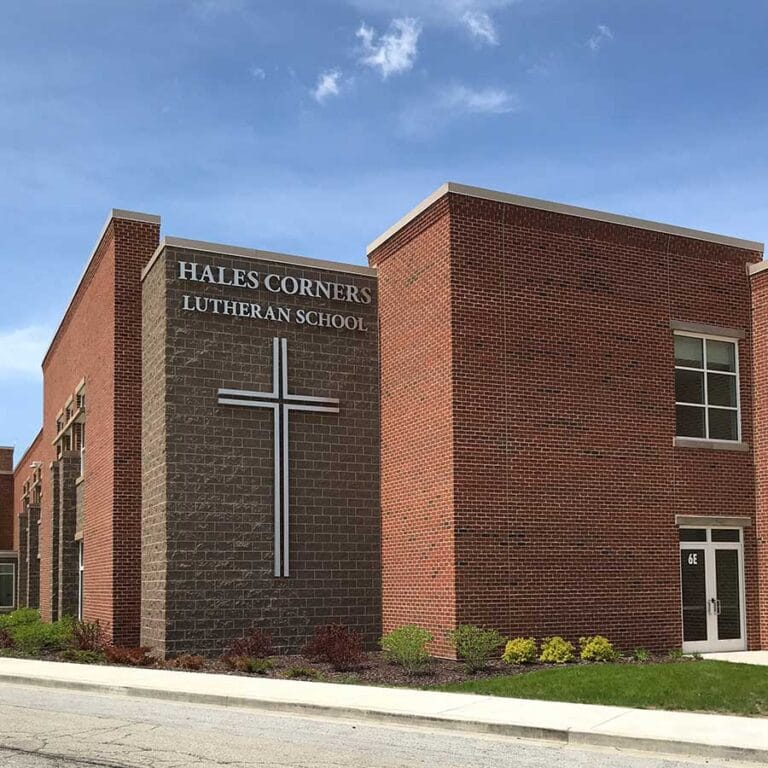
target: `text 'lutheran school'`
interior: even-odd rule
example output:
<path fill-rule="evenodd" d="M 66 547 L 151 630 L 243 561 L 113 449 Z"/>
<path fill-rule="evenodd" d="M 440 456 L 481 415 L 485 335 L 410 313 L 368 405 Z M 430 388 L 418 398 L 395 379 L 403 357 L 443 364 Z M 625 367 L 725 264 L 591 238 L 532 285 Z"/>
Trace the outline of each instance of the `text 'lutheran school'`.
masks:
<path fill-rule="evenodd" d="M 454 184 L 445 184 L 370 245 L 366 267 L 160 235 L 159 216 L 112 210 L 43 361 L 44 395 L 41 431 L 13 466 L 13 448 L 0 449 L 0 610 L 36 606 L 47 621 L 70 614 L 102 622 L 118 644 L 151 646 L 157 654 L 218 653 L 253 627 L 271 632 L 281 650 L 297 650 L 319 625 L 338 621 L 360 631 L 372 646 L 383 632 L 410 622 L 431 630 L 437 655 L 451 655 L 445 634 L 460 624 L 477 624 L 513 636 L 607 634 L 620 646 L 703 651 L 768 648 L 768 272 L 760 243 Z"/>

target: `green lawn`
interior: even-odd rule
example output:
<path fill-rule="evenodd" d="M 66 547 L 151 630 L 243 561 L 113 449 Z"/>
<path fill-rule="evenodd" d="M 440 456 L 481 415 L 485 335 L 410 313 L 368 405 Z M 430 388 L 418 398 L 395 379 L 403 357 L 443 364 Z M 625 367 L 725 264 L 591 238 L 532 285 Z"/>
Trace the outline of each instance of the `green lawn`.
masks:
<path fill-rule="evenodd" d="M 675 663 L 649 664 L 603 664 L 573 665 L 536 670 L 523 674 L 474 680 L 442 686 L 438 690 L 500 696 L 634 707 L 768 716 L 768 667 L 715 661 L 690 661 Z"/>

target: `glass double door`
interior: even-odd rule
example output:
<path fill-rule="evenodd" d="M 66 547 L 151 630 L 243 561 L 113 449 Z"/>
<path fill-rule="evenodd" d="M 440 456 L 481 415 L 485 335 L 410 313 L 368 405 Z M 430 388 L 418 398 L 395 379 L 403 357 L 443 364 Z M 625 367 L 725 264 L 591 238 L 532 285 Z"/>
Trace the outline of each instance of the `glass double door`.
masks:
<path fill-rule="evenodd" d="M 683 651 L 687 653 L 746 650 L 744 606 L 743 546 L 741 529 L 713 528 L 680 529 L 680 540 L 683 641 Z"/>

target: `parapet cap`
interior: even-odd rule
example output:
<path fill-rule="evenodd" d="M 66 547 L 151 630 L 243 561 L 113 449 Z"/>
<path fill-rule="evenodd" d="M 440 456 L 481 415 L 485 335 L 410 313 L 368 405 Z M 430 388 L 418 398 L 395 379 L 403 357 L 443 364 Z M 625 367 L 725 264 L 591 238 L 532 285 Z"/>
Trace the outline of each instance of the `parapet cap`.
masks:
<path fill-rule="evenodd" d="M 478 198 L 582 218 L 595 220 L 618 225 L 664 233 L 681 237 L 700 240 L 761 253 L 764 251 L 764 243 L 632 217 L 507 193 L 470 186 L 453 182 L 446 182 L 421 202 L 381 235 L 370 243 L 366 251 L 368 256 L 434 203 L 449 193 Z"/>

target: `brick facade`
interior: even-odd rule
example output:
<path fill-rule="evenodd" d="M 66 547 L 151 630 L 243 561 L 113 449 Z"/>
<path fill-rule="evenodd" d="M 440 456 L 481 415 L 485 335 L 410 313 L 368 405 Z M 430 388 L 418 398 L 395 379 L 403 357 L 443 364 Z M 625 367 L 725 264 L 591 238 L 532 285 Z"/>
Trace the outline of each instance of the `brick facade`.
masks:
<path fill-rule="evenodd" d="M 621 647 L 678 648 L 682 637 L 678 516 L 739 518 L 743 526 L 748 647 L 768 647 L 768 278 L 757 244 L 449 184 L 373 244 L 369 254 L 374 270 L 167 238 L 159 249 L 159 218 L 113 211 L 44 360 L 43 429 L 10 474 L 12 455 L 0 448 L 0 559 L 17 557 L 18 603 L 38 607 L 49 620 L 78 610 L 78 547 L 82 541 L 85 562 L 84 617 L 101 621 L 121 644 L 149 644 L 161 653 L 218 653 L 253 626 L 267 629 L 283 650 L 297 650 L 316 625 L 337 620 L 361 630 L 372 648 L 381 632 L 412 622 L 433 631 L 435 654 L 452 655 L 446 633 L 462 622 L 492 627 L 507 635 L 606 634 Z M 684 322 L 720 328 L 738 337 L 741 431 L 739 450 L 675 440 L 674 328 Z M 218 389 L 271 390 L 274 337 L 287 340 L 291 391 L 340 400 L 338 413 L 291 411 L 289 433 L 290 577 L 274 576 L 273 410 L 218 402 Z M 352 286 L 326 298 L 263 292 L 263 287 L 181 280 L 179 262 Z M 186 297 L 360 316 L 366 332 L 186 309 Z M 371 303 L 352 301 L 369 290 Z"/>
<path fill-rule="evenodd" d="M 159 218 L 116 211 L 109 219 L 43 362 L 44 388 L 42 433 L 15 470 L 15 495 L 18 516 L 24 509 L 23 486 L 29 480 L 31 463 L 39 462 L 42 467 L 39 536 L 39 581 L 27 581 L 27 604 L 39 606 L 44 619 L 56 618 L 65 606 L 71 606 L 72 573 L 61 574 L 60 567 L 71 567 L 71 540 L 55 541 L 54 522 L 62 529 L 62 518 L 54 514 L 54 502 L 67 499 L 67 514 L 75 493 L 82 497 L 83 515 L 82 535 L 85 567 L 84 617 L 99 620 L 120 643 L 137 644 L 139 632 L 140 511 L 140 451 L 141 301 L 140 273 L 159 243 Z M 61 474 L 55 441 L 60 412 L 80 384 L 84 382 L 87 401 L 85 420 L 88 438 L 83 479 L 75 478 L 70 468 Z M 52 477 L 67 477 L 67 483 L 59 486 L 54 500 Z M 27 549 L 35 542 L 35 535 L 27 536 Z M 63 584 L 66 593 L 64 603 L 59 600 Z M 69 533 L 71 526 L 67 519 L 63 525 Z M 60 552 L 54 557 L 54 543 Z M 64 547 L 64 560 L 58 557 Z"/>
<path fill-rule="evenodd" d="M 278 647 L 296 652 L 317 625 L 338 621 L 361 631 L 370 647 L 380 635 L 378 384 L 378 352 L 375 277 L 265 260 L 167 247 L 149 270 L 144 283 L 144 448 L 143 607 L 142 642 L 170 655 L 191 650 L 217 654 L 254 626 L 270 631 Z M 217 403 L 219 387 L 268 392 L 272 387 L 273 337 L 287 339 L 289 391 L 340 400 L 339 413 L 289 413 L 290 577 L 273 576 L 274 538 L 273 411 Z M 179 260 L 226 269 L 239 269 L 305 280 L 335 281 L 371 291 L 373 302 L 353 305 L 334 300 L 271 294 L 266 291 L 178 280 Z M 276 305 L 295 313 L 305 309 L 363 317 L 365 332 L 184 310 L 183 295 Z"/>
<path fill-rule="evenodd" d="M 443 630 L 452 621 L 497 628 L 508 636 L 605 633 L 623 647 L 669 648 L 680 644 L 680 571 L 676 515 L 736 515 L 755 519 L 753 452 L 675 447 L 673 320 L 739 328 L 747 337 L 739 344 L 743 442 L 752 443 L 752 346 L 748 263 L 760 260 L 759 252 L 671 234 L 448 192 L 371 252 L 380 276 L 381 295 L 384 584 L 394 597 L 384 602 L 385 628 L 410 620 L 428 627 L 436 636 L 435 651 L 448 653 Z M 744 529 L 749 647 L 760 645 L 756 525 Z M 387 461 L 387 455 L 419 454 L 427 441 L 435 440 L 431 459 L 449 463 L 440 495 L 419 494 L 436 481 L 435 469 L 414 463 L 415 477 Z M 436 594 L 426 603 L 408 599 L 416 584 L 434 586 Z M 402 430 L 402 414 L 410 410 L 420 423 L 413 430 Z M 412 369 L 414 350 L 408 339 L 417 339 L 425 361 Z M 414 520 L 436 537 L 407 536 Z M 443 547 L 442 571 L 435 567 L 435 553 Z"/>

